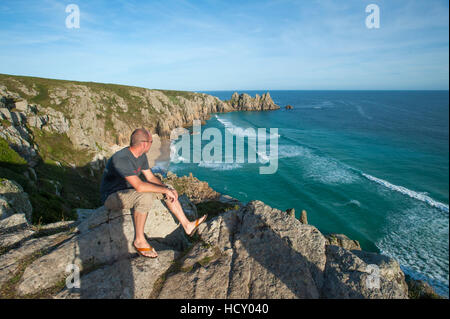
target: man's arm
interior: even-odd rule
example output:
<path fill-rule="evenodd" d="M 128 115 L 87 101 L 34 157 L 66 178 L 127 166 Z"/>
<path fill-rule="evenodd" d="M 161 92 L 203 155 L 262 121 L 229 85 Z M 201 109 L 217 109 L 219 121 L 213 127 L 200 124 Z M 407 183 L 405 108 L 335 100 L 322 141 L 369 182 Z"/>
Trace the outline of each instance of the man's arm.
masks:
<path fill-rule="evenodd" d="M 169 198 L 173 203 L 173 201 L 178 199 L 178 195 L 175 190 L 171 190 L 166 186 L 162 184 L 156 184 L 149 182 L 145 182 L 141 180 L 138 176 L 134 175 L 130 176 L 126 176 L 125 178 L 134 188 L 137 192 L 153 192 L 165 194 L 167 198 Z"/>
<path fill-rule="evenodd" d="M 169 189 L 173 194 L 176 200 L 177 198 L 178 200 L 178 194 L 176 190 L 170 185 L 165 185 L 158 177 L 154 175 L 150 169 L 145 169 L 147 170 L 142 170 L 142 172 L 147 180 L 148 182 L 152 183 L 166 187 L 170 188 Z"/>
<path fill-rule="evenodd" d="M 167 187 L 162 184 L 157 184 L 145 182 L 141 180 L 138 176 L 134 175 L 130 176 L 126 176 L 125 179 L 134 187 L 137 192 L 153 192 L 166 194 L 169 190 Z"/>
<path fill-rule="evenodd" d="M 144 175 L 147 181 L 151 183 L 162 185 L 164 186 L 164 185 L 159 178 L 154 175 L 150 169 L 144 169 L 146 170 L 142 170 L 142 172 Z"/>

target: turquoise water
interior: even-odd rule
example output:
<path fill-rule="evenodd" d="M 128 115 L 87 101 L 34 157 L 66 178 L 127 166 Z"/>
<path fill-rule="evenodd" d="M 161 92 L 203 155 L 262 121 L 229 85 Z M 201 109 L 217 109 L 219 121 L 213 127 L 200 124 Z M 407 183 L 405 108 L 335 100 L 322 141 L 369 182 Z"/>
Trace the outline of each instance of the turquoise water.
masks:
<path fill-rule="evenodd" d="M 259 173 L 259 167 L 269 165 L 265 162 L 249 163 L 170 163 L 169 169 L 180 175 L 188 175 L 191 171 L 194 176 L 209 183 L 212 188 L 245 202 L 257 199 L 279 209 L 295 208 L 298 215 L 304 208 L 308 214 L 308 221 L 324 233 L 343 233 L 361 243 L 363 249 L 380 252 L 397 259 L 405 272 L 418 279 L 426 280 L 441 294 L 448 296 L 449 204 L 449 91 L 270 91 L 272 99 L 283 108 L 274 111 L 219 113 L 213 114 L 201 130 L 212 127 L 235 133 L 241 128 L 267 128 L 278 128 L 278 168 L 275 174 L 265 175 Z M 206 92 L 223 100 L 231 98 L 233 91 Z M 283 109 L 286 104 L 292 104 L 293 110 Z M 246 91 L 252 96 L 263 91 Z M 172 160 L 179 155 L 172 154 Z"/>

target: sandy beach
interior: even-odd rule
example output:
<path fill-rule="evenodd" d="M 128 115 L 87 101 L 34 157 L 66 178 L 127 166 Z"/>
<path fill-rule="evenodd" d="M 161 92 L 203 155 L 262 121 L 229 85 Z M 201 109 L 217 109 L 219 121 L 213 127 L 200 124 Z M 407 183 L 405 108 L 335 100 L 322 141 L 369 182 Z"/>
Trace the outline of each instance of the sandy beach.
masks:
<path fill-rule="evenodd" d="M 164 170 L 168 170 L 170 159 L 170 139 L 164 139 L 160 138 L 158 134 L 152 134 L 153 141 L 152 145 L 147 155 L 148 160 L 150 168 L 157 167 L 163 168 Z"/>

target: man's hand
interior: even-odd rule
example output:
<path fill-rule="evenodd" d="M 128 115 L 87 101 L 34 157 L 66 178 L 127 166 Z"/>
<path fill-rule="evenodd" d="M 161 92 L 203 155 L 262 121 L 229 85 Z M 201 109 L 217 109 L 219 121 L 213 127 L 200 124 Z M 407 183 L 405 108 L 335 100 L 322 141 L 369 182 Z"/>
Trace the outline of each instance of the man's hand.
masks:
<path fill-rule="evenodd" d="M 174 189 L 167 189 L 167 191 L 165 193 L 168 199 L 172 202 L 173 202 L 178 199 L 178 194 L 176 190 Z"/>

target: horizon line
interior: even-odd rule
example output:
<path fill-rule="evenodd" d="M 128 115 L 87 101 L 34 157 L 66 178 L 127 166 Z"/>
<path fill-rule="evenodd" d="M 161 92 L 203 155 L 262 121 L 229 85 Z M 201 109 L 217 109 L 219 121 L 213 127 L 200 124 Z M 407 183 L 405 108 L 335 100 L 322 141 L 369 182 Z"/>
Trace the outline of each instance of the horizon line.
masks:
<path fill-rule="evenodd" d="M 147 87 L 129 84 L 123 84 L 108 82 L 103 82 L 84 80 L 73 80 L 67 79 L 51 78 L 38 76 L 17 74 L 12 74 L 0 73 L 0 75 L 9 76 L 14 76 L 36 78 L 44 79 L 49 80 L 91 83 L 108 84 L 115 85 L 128 86 L 142 88 L 152 90 L 164 90 L 181 91 L 197 93 L 198 92 L 214 92 L 241 91 L 301 91 L 445 91 L 449 92 L 449 89 L 379 89 L 381 88 L 375 89 L 194 89 L 186 90 L 188 89 L 158 88 L 147 88 Z"/>

